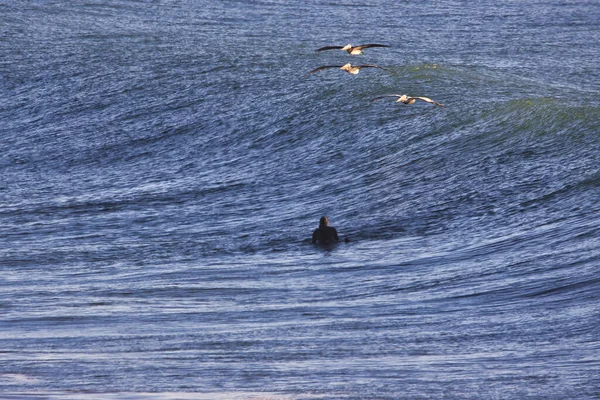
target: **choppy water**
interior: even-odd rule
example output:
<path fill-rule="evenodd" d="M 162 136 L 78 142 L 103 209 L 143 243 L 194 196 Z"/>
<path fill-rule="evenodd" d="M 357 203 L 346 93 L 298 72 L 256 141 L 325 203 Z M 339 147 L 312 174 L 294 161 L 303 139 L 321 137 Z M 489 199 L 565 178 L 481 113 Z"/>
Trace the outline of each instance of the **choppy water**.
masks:
<path fill-rule="evenodd" d="M 241 1 L 0 1 L 0 398 L 198 399 L 600 399 L 600 212 L 600 105 L 600 4 L 592 0 L 536 1 Z M 309 236 L 324 214 L 349 242 L 327 250 L 311 246 Z M 370 98 L 387 93 L 427 96 L 447 105 L 443 108 L 423 103 L 408 105 Z M 320 46 L 371 43 L 390 44 L 353 58 L 341 51 L 315 52 Z M 334 69 L 306 75 L 317 66 L 375 63 L 389 70 L 365 69 L 355 77 Z"/>

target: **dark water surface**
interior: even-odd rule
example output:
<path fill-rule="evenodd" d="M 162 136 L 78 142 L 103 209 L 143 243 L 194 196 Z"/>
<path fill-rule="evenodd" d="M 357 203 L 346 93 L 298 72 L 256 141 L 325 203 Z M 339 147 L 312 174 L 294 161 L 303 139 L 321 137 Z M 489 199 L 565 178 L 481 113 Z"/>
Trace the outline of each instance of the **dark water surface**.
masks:
<path fill-rule="evenodd" d="M 195 399 L 600 399 L 600 169 L 600 2 L 588 0 L 540 1 L 233 1 L 0 1 L 0 398 Z M 310 235 L 324 214 L 348 242 L 325 250 L 310 245 Z M 373 48 L 354 58 L 341 51 L 314 52 L 320 46 L 385 42 L 392 48 Z M 395 103 L 393 98 L 370 102 L 372 97 L 389 93 L 427 96 L 447 106 Z M 349 63 L 381 65 L 352 76 L 334 68 L 307 75 L 314 67 Z"/>

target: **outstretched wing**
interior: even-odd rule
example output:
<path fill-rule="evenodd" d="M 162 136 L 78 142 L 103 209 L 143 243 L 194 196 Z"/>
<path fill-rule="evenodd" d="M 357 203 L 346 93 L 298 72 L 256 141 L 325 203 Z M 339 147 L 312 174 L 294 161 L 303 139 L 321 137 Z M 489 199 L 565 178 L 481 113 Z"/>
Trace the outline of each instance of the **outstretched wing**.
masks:
<path fill-rule="evenodd" d="M 429 98 L 425 97 L 416 97 L 414 98 L 419 99 L 426 102 L 431 103 L 438 106 L 444 107 L 444 105 L 433 100 Z"/>
<path fill-rule="evenodd" d="M 387 70 L 387 69 L 377 65 L 373 64 L 367 64 L 363 65 L 353 65 L 353 67 L 358 68 L 378 68 L 383 70 Z"/>
<path fill-rule="evenodd" d="M 343 66 L 323 66 L 316 68 L 308 73 L 311 74 L 325 69 L 332 68 L 340 68 Z"/>
<path fill-rule="evenodd" d="M 327 46 L 320 48 L 316 50 L 317 52 L 321 51 L 330 50 L 338 49 L 338 50 L 343 48 L 343 46 Z"/>
<path fill-rule="evenodd" d="M 376 100 L 385 98 L 390 97 L 394 97 L 398 98 L 402 96 L 403 95 L 391 94 L 385 94 L 387 95 L 383 95 L 372 98 L 371 101 L 375 101 Z"/>
<path fill-rule="evenodd" d="M 390 45 L 380 44 L 364 44 L 362 45 L 354 46 L 354 48 L 360 50 L 372 47 L 391 47 Z"/>

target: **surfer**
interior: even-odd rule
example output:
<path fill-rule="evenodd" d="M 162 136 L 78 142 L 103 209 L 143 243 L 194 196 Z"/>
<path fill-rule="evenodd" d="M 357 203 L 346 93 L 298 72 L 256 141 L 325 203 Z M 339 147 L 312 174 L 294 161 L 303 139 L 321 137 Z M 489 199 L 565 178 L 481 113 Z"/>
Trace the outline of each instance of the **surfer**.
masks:
<path fill-rule="evenodd" d="M 339 239 L 337 231 L 334 227 L 329 226 L 329 220 L 325 215 L 320 218 L 319 228 L 313 231 L 312 238 L 312 243 L 324 245 L 338 243 Z"/>

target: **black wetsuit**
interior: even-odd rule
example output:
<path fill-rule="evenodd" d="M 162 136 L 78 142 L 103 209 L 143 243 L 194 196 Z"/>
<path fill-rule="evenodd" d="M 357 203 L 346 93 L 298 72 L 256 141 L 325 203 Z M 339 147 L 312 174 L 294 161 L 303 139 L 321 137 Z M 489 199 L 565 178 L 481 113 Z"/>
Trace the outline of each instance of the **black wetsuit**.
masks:
<path fill-rule="evenodd" d="M 330 226 L 321 226 L 313 232 L 312 239 L 312 244 L 332 244 L 338 242 L 339 238 L 337 232 L 335 228 Z"/>

